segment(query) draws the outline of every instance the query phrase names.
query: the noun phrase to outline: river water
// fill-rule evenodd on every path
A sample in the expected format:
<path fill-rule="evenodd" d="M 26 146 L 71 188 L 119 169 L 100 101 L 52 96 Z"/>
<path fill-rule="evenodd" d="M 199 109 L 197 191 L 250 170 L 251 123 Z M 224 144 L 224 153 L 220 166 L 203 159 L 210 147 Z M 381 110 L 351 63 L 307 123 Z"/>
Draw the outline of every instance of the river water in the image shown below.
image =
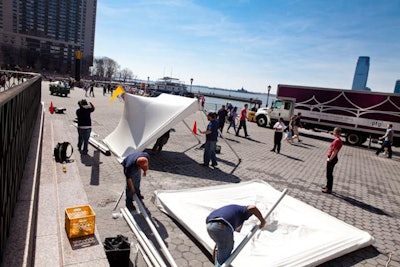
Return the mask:
<path fill-rule="evenodd" d="M 246 99 L 258 99 L 262 101 L 262 106 L 266 106 L 267 99 L 268 97 L 269 106 L 275 98 L 275 95 L 269 94 L 269 99 L 267 93 L 240 92 L 235 90 L 229 90 L 223 89 L 213 88 L 198 86 L 192 86 L 192 92 L 196 94 L 209 93 L 213 93 L 217 95 L 223 95 L 243 98 Z M 243 107 L 245 103 L 249 103 L 249 109 L 253 106 L 248 102 L 244 101 L 230 100 L 227 97 L 226 99 L 206 96 L 205 99 L 205 110 L 215 111 L 220 109 L 221 105 L 225 104 L 229 101 L 233 106 L 237 106 L 239 111 Z"/>

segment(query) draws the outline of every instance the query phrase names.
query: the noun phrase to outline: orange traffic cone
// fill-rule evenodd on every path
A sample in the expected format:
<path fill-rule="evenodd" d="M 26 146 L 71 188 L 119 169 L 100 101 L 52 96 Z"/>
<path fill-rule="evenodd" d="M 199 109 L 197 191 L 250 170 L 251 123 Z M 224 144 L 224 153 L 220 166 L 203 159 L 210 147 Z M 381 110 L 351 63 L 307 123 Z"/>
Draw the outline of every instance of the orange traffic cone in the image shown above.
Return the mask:
<path fill-rule="evenodd" d="M 54 112 L 54 107 L 52 103 L 52 101 L 49 108 L 50 113 L 53 114 Z"/>
<path fill-rule="evenodd" d="M 197 124 L 195 120 L 192 131 L 193 133 L 193 134 L 197 135 Z"/>

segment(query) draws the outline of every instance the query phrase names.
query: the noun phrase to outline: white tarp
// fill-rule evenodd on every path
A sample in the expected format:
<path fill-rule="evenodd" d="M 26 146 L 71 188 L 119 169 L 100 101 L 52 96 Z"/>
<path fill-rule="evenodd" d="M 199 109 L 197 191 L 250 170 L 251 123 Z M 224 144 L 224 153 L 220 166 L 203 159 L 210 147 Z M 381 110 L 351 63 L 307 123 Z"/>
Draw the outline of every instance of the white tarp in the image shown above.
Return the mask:
<path fill-rule="evenodd" d="M 129 94 L 125 94 L 125 102 L 123 115 L 116 129 L 103 140 L 114 154 L 121 160 L 132 153 L 142 151 L 151 143 L 179 122 L 188 116 L 194 113 L 198 110 L 198 104 L 196 99 L 167 94 L 162 94 L 157 97 L 146 97 Z"/>
<path fill-rule="evenodd" d="M 373 243 L 373 237 L 368 233 L 352 226 L 292 197 L 286 195 L 267 221 L 267 226 L 256 234 L 232 263 L 234 267 L 261 266 L 315 266 L 369 245 Z M 207 233 L 205 219 L 211 211 L 222 206 L 230 204 L 248 205 L 255 204 L 261 211 L 264 216 L 281 194 L 267 183 L 262 181 L 252 181 L 236 184 L 180 190 L 172 190 L 156 191 L 155 203 L 160 209 L 174 218 L 192 234 L 203 246 L 211 252 L 215 244 Z M 240 233 L 234 233 L 235 247 L 241 242 L 245 235 L 249 233 L 258 220 L 254 215 L 243 226 Z"/>

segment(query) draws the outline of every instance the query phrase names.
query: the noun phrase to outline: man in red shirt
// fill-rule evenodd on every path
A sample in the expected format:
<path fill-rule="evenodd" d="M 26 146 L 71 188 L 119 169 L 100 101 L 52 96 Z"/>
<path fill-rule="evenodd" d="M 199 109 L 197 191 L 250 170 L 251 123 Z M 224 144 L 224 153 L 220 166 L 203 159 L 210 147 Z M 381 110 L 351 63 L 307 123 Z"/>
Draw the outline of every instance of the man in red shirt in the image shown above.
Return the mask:
<path fill-rule="evenodd" d="M 333 172 L 334 168 L 338 161 L 338 154 L 343 144 L 342 140 L 340 138 L 341 132 L 341 128 L 336 127 L 333 131 L 333 134 L 335 137 L 334 141 L 330 144 L 330 149 L 327 154 L 327 170 L 326 174 L 327 180 L 327 185 L 322 188 L 322 192 L 325 193 L 331 194 L 332 193 L 333 181 Z"/>
<path fill-rule="evenodd" d="M 247 132 L 246 121 L 247 116 L 247 112 L 248 104 L 245 104 L 241 111 L 239 121 L 239 126 L 236 132 L 236 136 L 239 136 L 239 132 L 242 127 L 243 127 L 245 135 L 245 137 L 247 137 L 249 136 Z"/>

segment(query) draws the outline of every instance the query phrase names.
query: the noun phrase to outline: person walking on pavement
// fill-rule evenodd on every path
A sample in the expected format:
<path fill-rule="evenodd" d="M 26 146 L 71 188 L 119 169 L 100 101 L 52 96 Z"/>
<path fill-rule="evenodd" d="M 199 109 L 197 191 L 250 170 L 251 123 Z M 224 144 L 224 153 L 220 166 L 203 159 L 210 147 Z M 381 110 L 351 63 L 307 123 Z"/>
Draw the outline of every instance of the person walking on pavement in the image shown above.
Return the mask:
<path fill-rule="evenodd" d="M 78 102 L 79 107 L 80 108 L 76 110 L 76 114 L 78 123 L 78 150 L 82 153 L 80 154 L 86 155 L 88 152 L 88 144 L 91 132 L 91 114 L 95 109 L 94 105 L 90 102 L 88 104 L 87 100 L 84 99 Z M 82 146 L 83 144 L 83 148 L 82 150 Z"/>
<path fill-rule="evenodd" d="M 392 128 L 392 124 L 387 124 L 387 129 L 385 135 L 381 137 L 379 137 L 379 140 L 384 140 L 380 148 L 376 151 L 376 155 L 379 156 L 379 155 L 384 149 L 386 147 L 388 151 L 388 158 L 392 158 L 392 148 L 391 148 L 393 141 L 393 136 L 394 132 Z"/>
<path fill-rule="evenodd" d="M 148 153 L 144 152 L 136 152 L 138 153 L 133 153 L 129 155 L 123 160 L 122 165 L 124 169 L 124 174 L 126 178 L 126 187 L 125 191 L 126 199 L 125 198 L 126 203 L 126 207 L 131 211 L 136 210 L 133 204 L 133 196 L 135 193 L 140 200 L 144 198 L 140 191 L 141 173 L 142 170 L 145 177 L 149 167 L 149 162 L 148 164 L 149 157 Z"/>
<path fill-rule="evenodd" d="M 282 117 L 280 117 L 273 127 L 275 131 L 274 134 L 274 146 L 272 150 L 271 148 L 271 152 L 277 152 L 278 154 L 280 153 L 281 145 L 281 141 L 283 136 L 283 132 L 285 128 L 285 125 Z"/>
<path fill-rule="evenodd" d="M 95 84 L 93 80 L 92 79 L 92 83 L 90 85 L 90 89 L 89 96 L 95 97 L 94 92 L 94 88 Z"/>
<path fill-rule="evenodd" d="M 241 229 L 244 222 L 254 215 L 259 219 L 260 223 L 259 228 L 263 228 L 266 222 L 258 208 L 253 205 L 244 206 L 238 205 L 226 205 L 211 212 L 206 219 L 206 223 L 207 231 L 212 240 L 216 243 L 213 252 L 213 259 L 215 263 L 215 266 L 221 266 L 230 256 L 234 246 L 234 231 L 240 232 Z"/>
<path fill-rule="evenodd" d="M 223 130 L 226 120 L 226 118 L 228 114 L 228 112 L 225 106 L 226 105 L 222 105 L 220 109 L 219 111 L 218 109 L 218 117 L 219 125 L 219 129 L 222 135 Z"/>
<path fill-rule="evenodd" d="M 322 187 L 322 192 L 325 193 L 331 194 L 332 193 L 333 183 L 333 172 L 334 168 L 338 161 L 338 154 L 343 145 L 343 143 L 341 139 L 340 138 L 341 132 L 341 128 L 337 127 L 333 129 L 333 134 L 335 137 L 334 141 L 331 143 L 329 151 L 327 153 L 327 161 L 326 159 L 327 164 L 326 175 L 327 181 L 326 186 Z"/>
<path fill-rule="evenodd" d="M 209 164 L 210 160 L 211 160 L 211 164 L 213 167 L 217 166 L 216 150 L 216 146 L 218 135 L 218 131 L 219 123 L 216 118 L 216 113 L 211 112 L 207 114 L 207 118 L 209 122 L 206 131 L 203 131 L 199 130 L 200 133 L 206 135 L 206 142 L 204 148 L 203 162 L 202 166 L 207 166 L 208 168 Z"/>
<path fill-rule="evenodd" d="M 239 126 L 236 132 L 236 136 L 239 136 L 239 132 L 242 127 L 244 129 L 245 137 L 247 137 L 249 136 L 247 132 L 246 121 L 247 116 L 247 112 L 248 104 L 245 104 L 241 111 L 239 121 Z"/>
<path fill-rule="evenodd" d="M 227 133 L 229 133 L 229 130 L 232 126 L 234 130 L 236 133 L 236 124 L 237 110 L 237 106 L 235 106 L 230 112 L 230 114 L 228 118 L 229 124 L 229 125 L 227 129 Z"/>
<path fill-rule="evenodd" d="M 294 134 L 292 138 L 292 140 L 296 138 L 297 138 L 298 142 L 302 142 L 302 140 L 300 140 L 299 133 L 299 128 L 302 127 L 303 127 L 301 122 L 301 118 L 302 114 L 303 113 L 299 112 L 295 119 L 293 127 L 293 134 Z"/>

